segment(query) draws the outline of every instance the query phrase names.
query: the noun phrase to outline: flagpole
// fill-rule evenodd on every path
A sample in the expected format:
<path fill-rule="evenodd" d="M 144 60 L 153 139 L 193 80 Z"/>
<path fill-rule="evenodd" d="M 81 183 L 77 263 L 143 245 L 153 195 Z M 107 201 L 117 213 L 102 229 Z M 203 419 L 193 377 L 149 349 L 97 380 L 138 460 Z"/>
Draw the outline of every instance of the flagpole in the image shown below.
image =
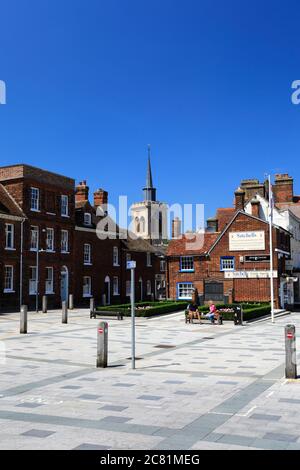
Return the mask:
<path fill-rule="evenodd" d="M 269 175 L 269 231 L 270 259 L 270 278 L 271 300 L 271 319 L 272 323 L 275 323 L 274 310 L 274 287 L 273 266 L 273 199 L 272 192 L 271 179 L 271 175 Z"/>

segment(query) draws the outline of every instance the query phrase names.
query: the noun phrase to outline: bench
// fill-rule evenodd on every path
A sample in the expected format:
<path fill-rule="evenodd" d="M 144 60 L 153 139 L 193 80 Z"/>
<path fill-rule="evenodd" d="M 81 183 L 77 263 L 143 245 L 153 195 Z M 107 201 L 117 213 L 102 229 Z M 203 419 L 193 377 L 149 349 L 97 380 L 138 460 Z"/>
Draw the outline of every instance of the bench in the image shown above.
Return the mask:
<path fill-rule="evenodd" d="M 218 325 L 223 325 L 223 316 L 221 313 L 217 313 L 214 318 L 214 322 L 213 322 L 204 315 L 202 313 L 194 312 L 192 320 L 189 315 L 191 313 L 187 310 L 186 312 L 185 310 L 185 323 L 193 323 L 193 319 L 200 319 L 200 324 L 204 321 L 205 321 L 210 324 L 215 324 L 216 321 Z M 200 313 L 200 318 L 199 316 Z"/>
<path fill-rule="evenodd" d="M 90 319 L 96 319 L 97 316 L 110 317 L 117 317 L 118 320 L 123 320 L 123 313 L 118 311 L 114 311 L 94 310 L 90 312 Z"/>

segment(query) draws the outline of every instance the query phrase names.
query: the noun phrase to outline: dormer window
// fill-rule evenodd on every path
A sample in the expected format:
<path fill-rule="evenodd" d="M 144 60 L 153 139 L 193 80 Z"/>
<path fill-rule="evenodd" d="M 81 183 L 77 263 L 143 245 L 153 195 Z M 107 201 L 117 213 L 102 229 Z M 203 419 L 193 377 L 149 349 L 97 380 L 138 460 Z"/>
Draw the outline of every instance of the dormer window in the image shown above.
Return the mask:
<path fill-rule="evenodd" d="M 84 225 L 89 225 L 87 226 L 91 225 L 91 214 L 89 213 L 84 213 Z"/>

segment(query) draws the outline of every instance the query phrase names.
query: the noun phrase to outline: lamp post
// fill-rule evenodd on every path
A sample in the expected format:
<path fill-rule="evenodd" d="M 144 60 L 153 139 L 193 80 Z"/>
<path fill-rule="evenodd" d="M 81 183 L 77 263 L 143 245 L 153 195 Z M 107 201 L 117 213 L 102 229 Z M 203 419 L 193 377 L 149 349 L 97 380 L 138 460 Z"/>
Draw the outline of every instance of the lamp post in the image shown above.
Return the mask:
<path fill-rule="evenodd" d="M 132 369 L 135 369 L 135 274 L 136 262 L 134 261 L 128 261 L 127 264 L 127 269 L 131 271 L 131 319 L 132 341 L 132 353 L 131 357 L 132 365 Z"/>
<path fill-rule="evenodd" d="M 271 320 L 273 324 L 275 322 L 274 307 L 274 287 L 273 266 L 274 262 L 273 261 L 273 201 L 273 197 L 271 181 L 271 176 L 270 174 L 268 178 L 269 184 L 269 234 L 270 256 L 270 279 L 271 301 Z"/>

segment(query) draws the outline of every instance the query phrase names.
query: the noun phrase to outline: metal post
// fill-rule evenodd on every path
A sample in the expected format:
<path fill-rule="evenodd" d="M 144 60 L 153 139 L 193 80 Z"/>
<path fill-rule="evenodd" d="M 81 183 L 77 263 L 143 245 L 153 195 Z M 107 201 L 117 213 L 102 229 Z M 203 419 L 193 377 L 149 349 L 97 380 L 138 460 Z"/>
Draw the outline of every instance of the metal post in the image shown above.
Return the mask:
<path fill-rule="evenodd" d="M 271 300 L 271 319 L 273 324 L 275 322 L 274 307 L 274 287 L 273 266 L 273 212 L 273 198 L 271 180 L 271 175 L 269 175 L 269 234 L 270 256 L 270 278 Z"/>
<path fill-rule="evenodd" d="M 99 368 L 105 368 L 107 367 L 108 359 L 108 323 L 103 321 L 98 324 L 97 331 L 97 356 L 96 367 Z"/>
<path fill-rule="evenodd" d="M 95 309 L 95 302 L 94 298 L 91 298 L 90 301 L 90 313 L 93 313 Z"/>
<path fill-rule="evenodd" d="M 20 314 L 20 334 L 27 334 L 27 320 L 28 308 L 26 305 L 22 305 L 21 307 Z"/>
<path fill-rule="evenodd" d="M 73 294 L 70 294 L 69 297 L 69 309 L 72 310 L 74 309 L 74 301 Z"/>
<path fill-rule="evenodd" d="M 42 311 L 43 313 L 47 313 L 47 297 L 45 294 L 42 298 Z"/>
<path fill-rule="evenodd" d="M 135 369 L 135 269 L 131 267 L 131 314 L 132 334 L 132 352 L 131 356 L 132 360 L 132 369 Z"/>
<path fill-rule="evenodd" d="M 39 310 L 39 227 L 37 227 L 37 240 L 36 259 L 36 311 L 38 314 Z"/>
<path fill-rule="evenodd" d="M 297 369 L 296 346 L 296 330 L 295 325 L 290 324 L 285 326 L 285 344 L 286 360 L 286 364 L 285 373 L 287 379 L 297 379 Z"/>
<path fill-rule="evenodd" d="M 64 301 L 62 303 L 62 322 L 63 324 L 67 324 L 68 322 L 68 310 L 67 303 L 68 302 Z"/>

